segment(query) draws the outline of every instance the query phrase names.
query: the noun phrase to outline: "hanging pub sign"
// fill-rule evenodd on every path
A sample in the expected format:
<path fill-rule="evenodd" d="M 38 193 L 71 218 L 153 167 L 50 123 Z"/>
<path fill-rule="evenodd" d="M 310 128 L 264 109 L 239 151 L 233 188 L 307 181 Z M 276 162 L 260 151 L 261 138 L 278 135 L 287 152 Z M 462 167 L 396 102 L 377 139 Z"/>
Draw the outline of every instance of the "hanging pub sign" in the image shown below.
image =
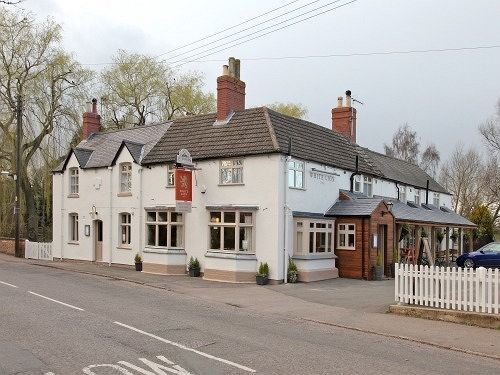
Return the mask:
<path fill-rule="evenodd" d="M 176 163 L 184 167 L 193 167 L 192 157 L 187 149 L 182 149 L 178 151 L 176 158 Z"/>
<path fill-rule="evenodd" d="M 192 170 L 179 168 L 175 168 L 175 188 L 176 210 L 178 212 L 191 212 L 192 194 Z"/>

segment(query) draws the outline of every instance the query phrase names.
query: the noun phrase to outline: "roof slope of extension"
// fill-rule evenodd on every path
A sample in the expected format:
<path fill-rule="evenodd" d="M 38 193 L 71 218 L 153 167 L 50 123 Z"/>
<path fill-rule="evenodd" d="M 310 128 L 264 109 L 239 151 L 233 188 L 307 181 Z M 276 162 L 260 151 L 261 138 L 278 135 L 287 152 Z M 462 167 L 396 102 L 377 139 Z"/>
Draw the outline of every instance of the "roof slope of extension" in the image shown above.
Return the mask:
<path fill-rule="evenodd" d="M 436 192 L 449 193 L 442 186 L 423 170 L 418 166 L 412 163 L 392 157 L 364 148 L 368 158 L 370 159 L 376 168 L 380 170 L 383 175 L 388 179 L 400 182 L 416 187 L 425 189 L 427 180 L 429 180 L 429 189 Z"/>
<path fill-rule="evenodd" d="M 93 134 L 86 140 L 82 141 L 74 148 L 70 152 L 66 158 L 53 172 L 61 172 L 65 169 L 71 155 L 74 153 L 81 168 L 85 169 L 92 168 L 107 167 L 113 165 L 121 150 L 126 146 L 136 163 L 140 164 L 145 156 L 165 133 L 171 123 L 161 123 L 152 125 L 130 128 L 114 131 Z"/>
<path fill-rule="evenodd" d="M 394 198 L 380 196 L 368 197 L 350 192 L 342 189 L 341 193 L 349 199 L 339 200 L 325 213 L 325 216 L 370 216 L 373 211 L 381 202 L 392 203 L 392 213 L 396 221 L 401 222 L 416 223 L 433 224 L 466 227 L 476 227 L 476 225 L 453 211 L 445 207 L 439 207 L 429 204 L 425 204 L 417 205 L 413 203 L 404 203 Z"/>

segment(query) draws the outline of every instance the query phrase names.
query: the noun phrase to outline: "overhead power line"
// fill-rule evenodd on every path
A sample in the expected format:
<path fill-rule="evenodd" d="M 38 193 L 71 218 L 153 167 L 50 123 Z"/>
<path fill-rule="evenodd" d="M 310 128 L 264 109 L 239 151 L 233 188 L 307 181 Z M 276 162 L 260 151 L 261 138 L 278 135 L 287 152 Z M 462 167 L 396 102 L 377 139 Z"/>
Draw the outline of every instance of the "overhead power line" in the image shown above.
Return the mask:
<path fill-rule="evenodd" d="M 248 42 L 254 40 L 297 24 L 319 16 L 337 9 L 351 4 L 356 2 L 359 0 L 352 0 L 321 12 L 299 20 L 259 35 L 250 38 L 237 43 L 232 44 L 224 47 L 224 44 L 214 47 L 202 52 L 171 63 L 172 64 L 178 64 L 171 67 L 174 68 L 184 65 L 189 62 L 194 62 L 214 54 L 228 49 Z M 222 48 L 199 57 L 193 60 L 188 60 L 201 54 L 212 50 L 218 47 L 222 47 Z M 236 39 L 231 41 L 232 42 L 242 39 L 248 36 L 248 35 Z M 341 0 L 337 0 L 331 3 L 335 3 Z M 165 63 L 165 60 L 161 61 Z"/>
<path fill-rule="evenodd" d="M 156 56 L 153 58 L 157 58 L 170 53 L 184 48 L 195 44 L 208 39 L 214 36 L 219 35 L 225 32 L 233 29 L 242 25 L 243 25 L 279 10 L 299 1 L 300 0 L 295 0 L 278 7 L 270 10 L 236 24 L 214 33 L 201 38 L 194 41 L 186 44 L 167 51 Z"/>

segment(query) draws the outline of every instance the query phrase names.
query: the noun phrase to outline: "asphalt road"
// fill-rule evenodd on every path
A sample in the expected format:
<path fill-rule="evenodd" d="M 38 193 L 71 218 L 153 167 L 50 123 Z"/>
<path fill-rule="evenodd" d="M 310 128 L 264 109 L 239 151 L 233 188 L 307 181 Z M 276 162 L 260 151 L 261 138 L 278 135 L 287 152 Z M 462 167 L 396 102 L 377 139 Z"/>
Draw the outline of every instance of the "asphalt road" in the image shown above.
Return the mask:
<path fill-rule="evenodd" d="M 275 316 L 252 313 L 236 306 L 210 303 L 185 295 L 115 280 L 14 262 L 0 262 L 0 375 L 21 374 L 158 375 L 169 374 L 295 374 L 500 374 L 500 361 L 493 360 L 406 341 Z"/>

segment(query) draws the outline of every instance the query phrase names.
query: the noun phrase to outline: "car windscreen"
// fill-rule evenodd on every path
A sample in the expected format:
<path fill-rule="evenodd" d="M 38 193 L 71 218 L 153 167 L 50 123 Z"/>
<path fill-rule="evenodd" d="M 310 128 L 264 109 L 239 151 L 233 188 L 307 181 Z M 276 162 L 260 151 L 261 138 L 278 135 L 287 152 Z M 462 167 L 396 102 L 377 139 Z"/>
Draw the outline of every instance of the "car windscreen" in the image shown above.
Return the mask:
<path fill-rule="evenodd" d="M 491 252 L 500 253 L 500 242 L 494 242 L 496 243 L 492 243 L 485 245 L 483 248 L 479 249 L 485 252 Z"/>

